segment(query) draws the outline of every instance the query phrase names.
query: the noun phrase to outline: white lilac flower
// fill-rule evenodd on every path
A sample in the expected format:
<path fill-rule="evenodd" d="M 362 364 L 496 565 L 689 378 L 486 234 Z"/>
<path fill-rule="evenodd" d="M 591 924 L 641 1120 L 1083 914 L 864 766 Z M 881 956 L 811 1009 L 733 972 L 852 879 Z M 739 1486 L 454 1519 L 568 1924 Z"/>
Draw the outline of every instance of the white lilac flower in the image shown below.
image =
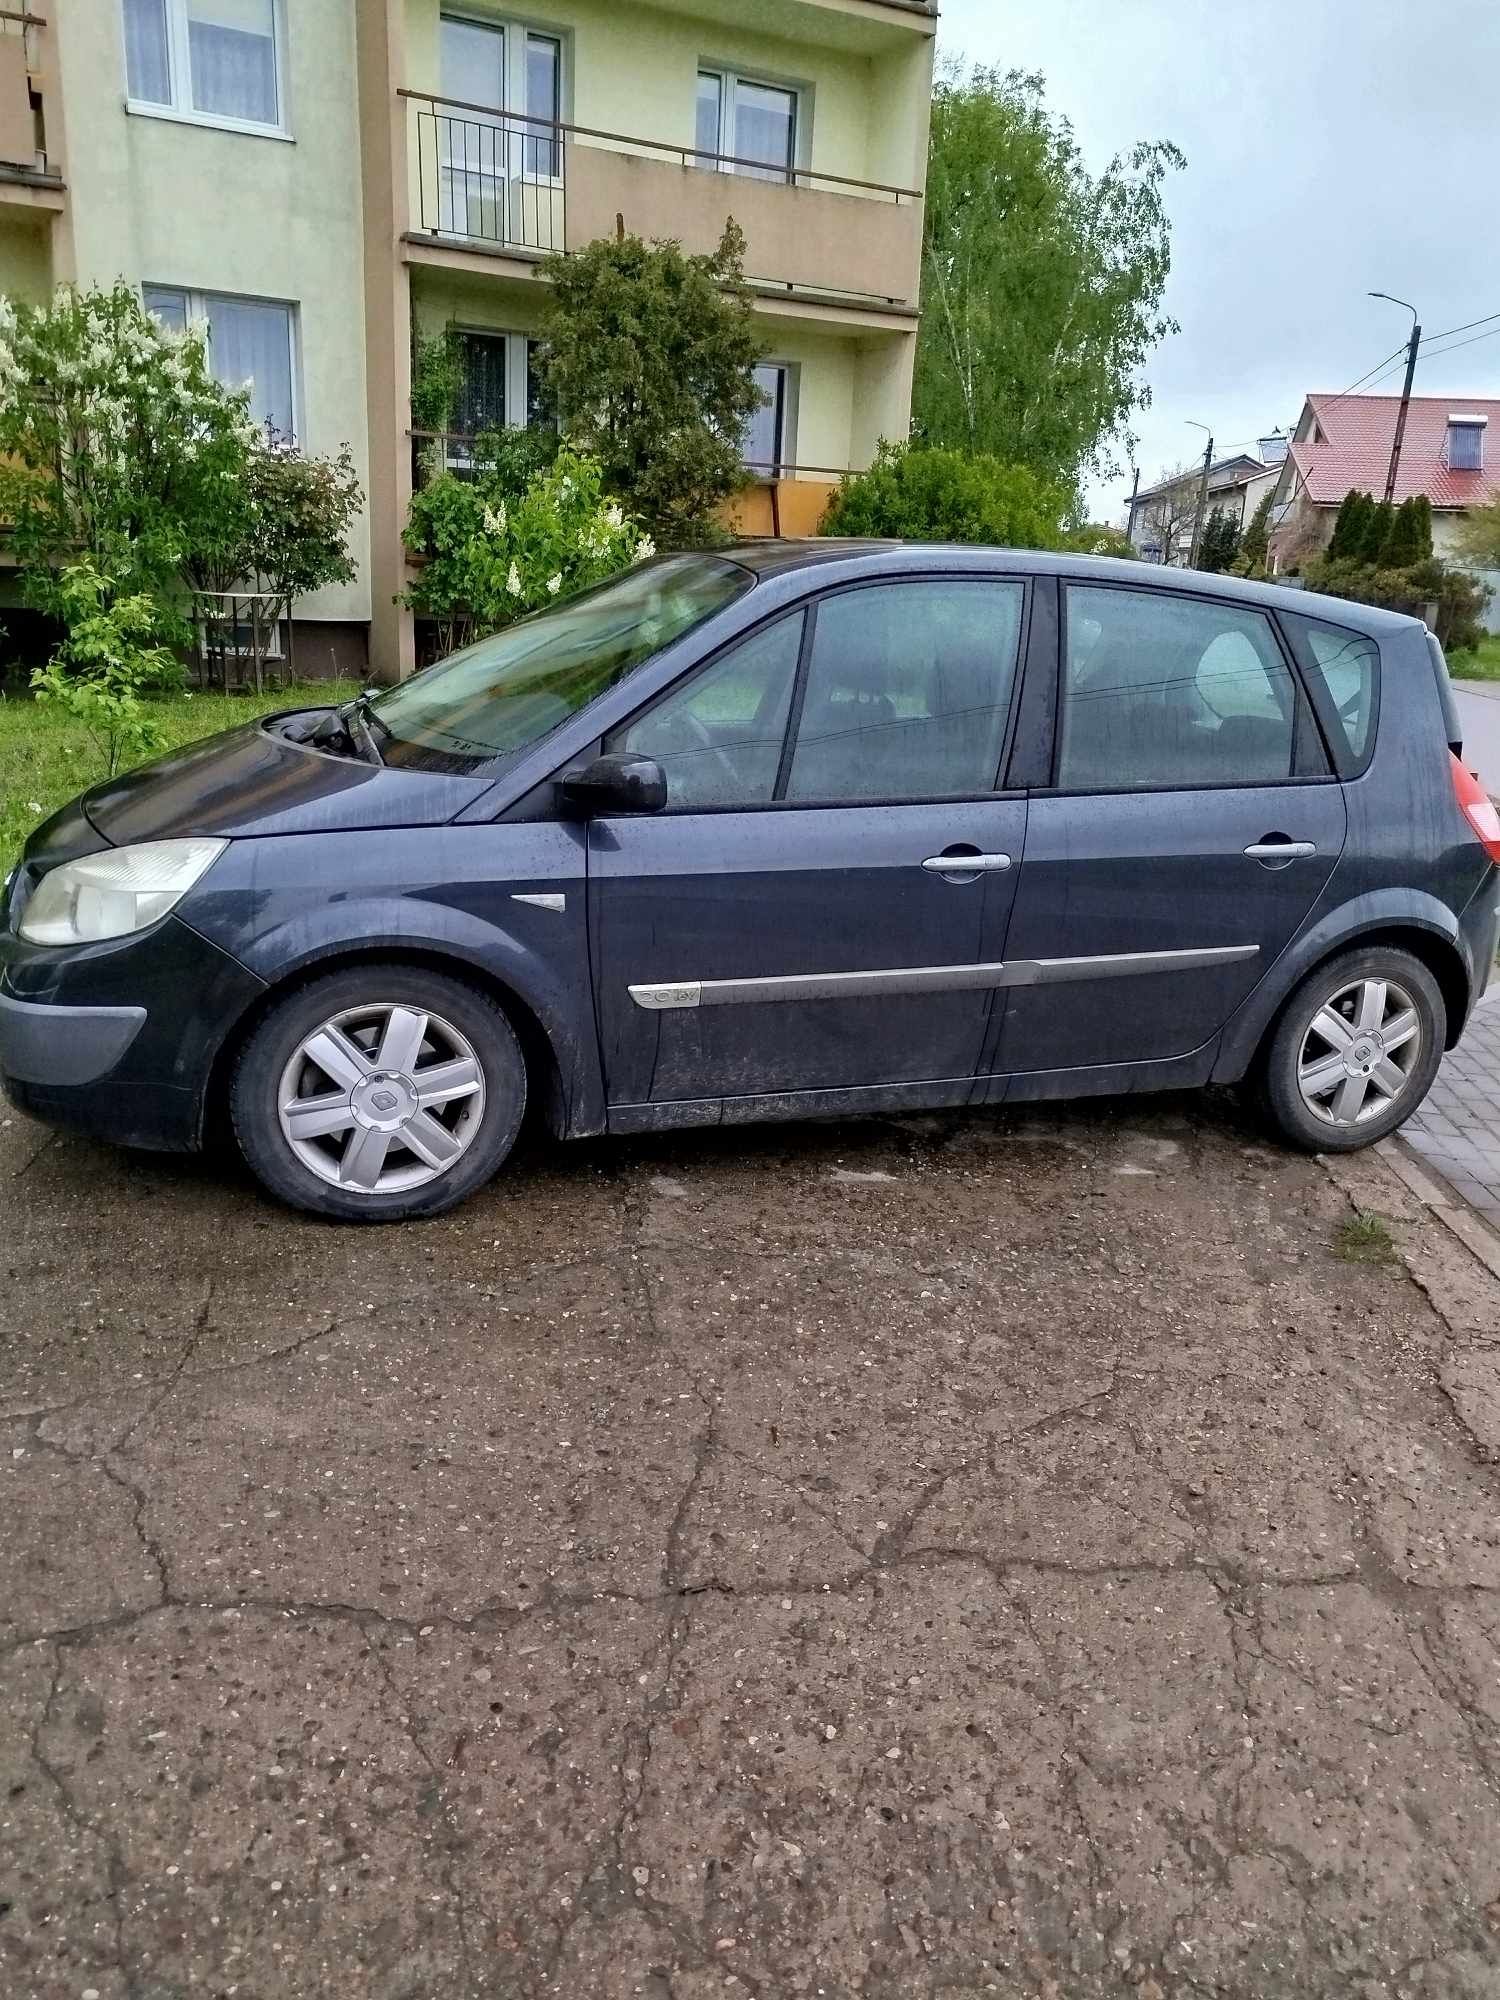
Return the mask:
<path fill-rule="evenodd" d="M 604 518 L 610 529 L 617 529 L 623 525 L 623 511 L 618 502 L 611 501 L 604 510 Z"/>
<path fill-rule="evenodd" d="M 555 596 L 559 593 L 562 582 L 561 573 L 556 573 L 549 579 L 546 586 L 547 592 L 550 596 Z"/>
<path fill-rule="evenodd" d="M 507 590 L 510 595 L 519 597 L 522 593 L 522 584 L 518 564 L 513 558 L 509 568 L 506 585 Z"/>
<path fill-rule="evenodd" d="M 643 561 L 656 555 L 657 551 L 654 541 L 648 536 L 642 536 L 636 546 L 635 557 L 636 561 Z"/>

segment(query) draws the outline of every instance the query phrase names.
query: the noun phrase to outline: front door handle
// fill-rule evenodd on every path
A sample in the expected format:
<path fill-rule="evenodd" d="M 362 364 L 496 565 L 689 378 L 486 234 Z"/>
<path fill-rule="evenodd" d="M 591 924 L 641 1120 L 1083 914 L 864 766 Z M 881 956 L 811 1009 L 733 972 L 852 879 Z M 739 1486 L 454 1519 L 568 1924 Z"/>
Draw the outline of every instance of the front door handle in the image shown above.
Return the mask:
<path fill-rule="evenodd" d="M 924 870 L 958 882 L 968 881 L 981 874 L 1006 872 L 1012 865 L 1012 857 L 1003 853 L 982 853 L 971 849 L 946 852 L 923 860 L 921 865 Z"/>
<path fill-rule="evenodd" d="M 1314 842 L 1294 840 L 1283 838 L 1269 838 L 1246 847 L 1243 851 L 1247 858 L 1275 865 L 1315 856 L 1318 850 Z"/>

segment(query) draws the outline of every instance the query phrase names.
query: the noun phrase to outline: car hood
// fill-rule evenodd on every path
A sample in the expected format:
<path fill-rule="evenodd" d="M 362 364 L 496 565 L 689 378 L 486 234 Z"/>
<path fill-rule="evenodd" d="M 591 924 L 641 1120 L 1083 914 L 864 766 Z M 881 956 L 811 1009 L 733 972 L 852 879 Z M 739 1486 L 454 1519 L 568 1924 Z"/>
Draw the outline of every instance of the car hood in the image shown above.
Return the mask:
<path fill-rule="evenodd" d="M 380 767 L 289 741 L 256 722 L 201 741 L 94 787 L 81 801 L 89 820 L 105 839 L 116 845 L 198 834 L 240 837 L 437 825 L 453 818 L 489 789 L 494 780 Z"/>

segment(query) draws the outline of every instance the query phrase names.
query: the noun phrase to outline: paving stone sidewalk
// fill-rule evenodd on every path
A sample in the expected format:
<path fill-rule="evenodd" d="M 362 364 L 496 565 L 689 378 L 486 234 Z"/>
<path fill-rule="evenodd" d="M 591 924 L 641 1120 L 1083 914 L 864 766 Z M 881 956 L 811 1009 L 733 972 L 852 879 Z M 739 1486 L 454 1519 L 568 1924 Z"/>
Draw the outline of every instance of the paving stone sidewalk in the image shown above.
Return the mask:
<path fill-rule="evenodd" d="M 1421 1110 L 1402 1128 L 1402 1136 L 1477 1210 L 1491 1222 L 1500 1225 L 1500 992 L 1493 992 L 1478 1008 L 1460 1046 L 1445 1057 L 1437 1079 Z"/>

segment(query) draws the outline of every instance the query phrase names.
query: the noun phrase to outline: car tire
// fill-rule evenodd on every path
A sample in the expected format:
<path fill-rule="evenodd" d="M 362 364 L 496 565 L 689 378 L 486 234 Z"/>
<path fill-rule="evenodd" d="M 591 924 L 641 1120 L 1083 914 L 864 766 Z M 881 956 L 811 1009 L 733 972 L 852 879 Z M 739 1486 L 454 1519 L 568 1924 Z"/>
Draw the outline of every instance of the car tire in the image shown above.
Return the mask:
<path fill-rule="evenodd" d="M 521 1126 L 527 1098 L 527 1066 L 504 1009 L 464 980 L 409 964 L 373 962 L 315 978 L 281 999 L 258 1023 L 240 1051 L 230 1087 L 230 1118 L 244 1159 L 269 1192 L 292 1207 L 342 1221 L 372 1223 L 435 1216 L 456 1206 L 491 1177 L 509 1155 Z"/>
<path fill-rule="evenodd" d="M 1262 1106 L 1278 1134 L 1295 1147 L 1312 1152 L 1349 1152 L 1375 1143 L 1403 1123 L 1425 1098 L 1441 1061 L 1446 1033 L 1446 1006 L 1435 977 L 1419 959 L 1397 948 L 1377 946 L 1345 953 L 1313 971 L 1291 995 L 1265 1047 L 1257 1076 Z"/>

